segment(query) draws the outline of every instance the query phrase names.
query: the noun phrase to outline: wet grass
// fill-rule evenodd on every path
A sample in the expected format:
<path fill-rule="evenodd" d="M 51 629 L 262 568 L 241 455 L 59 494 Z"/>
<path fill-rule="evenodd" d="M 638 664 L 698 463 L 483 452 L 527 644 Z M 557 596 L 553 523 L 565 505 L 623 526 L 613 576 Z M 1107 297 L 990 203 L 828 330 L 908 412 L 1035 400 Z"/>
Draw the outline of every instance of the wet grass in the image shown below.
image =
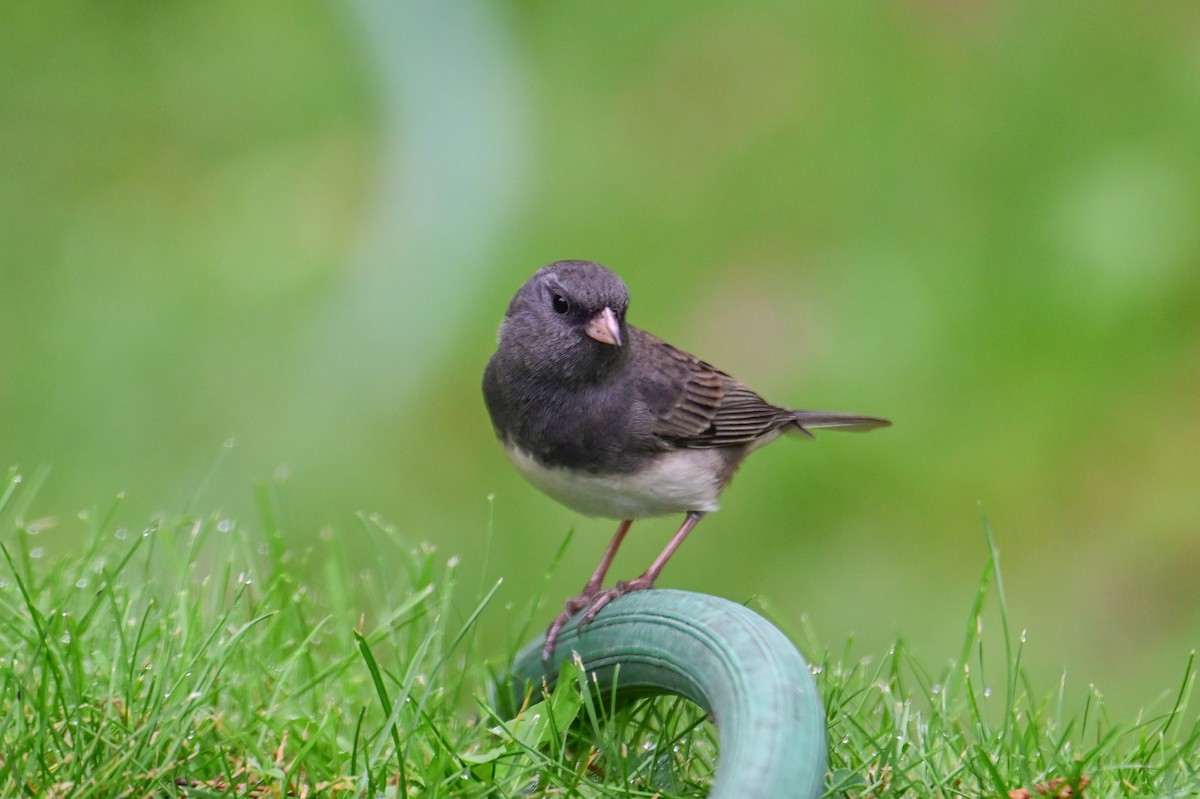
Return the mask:
<path fill-rule="evenodd" d="M 1026 632 L 1014 633 L 1008 615 L 996 543 L 985 518 L 984 527 L 989 556 L 968 616 L 959 657 L 934 671 L 900 641 L 881 657 L 856 659 L 825 654 L 816 669 L 829 723 L 831 771 L 828 794 L 838 796 L 1036 797 L 1103 796 L 1193 796 L 1200 793 L 1200 725 L 1188 708 L 1196 678 L 1194 654 L 1180 667 L 1181 681 L 1132 721 L 1111 718 L 1099 688 L 1073 689 L 1066 673 L 1052 691 L 1038 690 L 1021 668 Z M 985 635 L 985 617 L 1000 629 Z"/>
<path fill-rule="evenodd" d="M 674 698 L 647 699 L 612 712 L 586 690 L 587 674 L 571 670 L 550 696 L 531 696 L 518 714 L 498 712 L 490 689 L 512 652 L 485 652 L 479 619 L 495 602 L 497 585 L 465 586 L 455 561 L 411 541 L 380 519 L 362 516 L 355 530 L 324 532 L 313 545 L 295 549 L 279 527 L 269 489 L 260 491 L 260 517 L 250 524 L 218 514 L 158 518 L 137 529 L 119 524 L 120 504 L 67 519 L 28 518 L 32 489 L 13 472 L 0 488 L 0 796 L 99 797 L 463 796 L 676 797 L 705 795 L 718 760 L 714 727 L 693 704 Z M 1041 695 L 1023 677 L 1021 635 L 1011 636 L 994 545 L 969 615 L 960 658 L 933 671 L 901 643 L 879 658 L 831 654 L 801 628 L 795 635 L 811 658 L 827 708 L 831 753 L 830 796 L 1066 796 L 1187 796 L 1200 791 L 1195 755 L 1200 730 L 1186 711 L 1195 676 L 1191 661 L 1161 707 L 1127 722 L 1111 720 L 1094 688 L 1075 703 L 1064 679 L 1057 690 Z M 544 615 L 535 600 L 506 616 L 516 646 Z M 84 551 L 53 554 L 51 529 L 79 525 L 86 531 Z M 366 566 L 350 562 L 339 537 L 365 536 L 375 557 Z M 1000 640 L 983 634 L 982 618 L 999 605 Z"/>

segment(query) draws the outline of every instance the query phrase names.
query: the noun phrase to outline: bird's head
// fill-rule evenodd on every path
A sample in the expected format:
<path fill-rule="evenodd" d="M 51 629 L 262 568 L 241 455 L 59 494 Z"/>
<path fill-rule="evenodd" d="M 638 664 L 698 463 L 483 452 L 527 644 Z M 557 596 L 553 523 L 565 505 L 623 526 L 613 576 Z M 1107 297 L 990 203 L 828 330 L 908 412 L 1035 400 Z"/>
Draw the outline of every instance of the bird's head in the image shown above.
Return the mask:
<path fill-rule="evenodd" d="M 543 379 L 559 382 L 592 382 L 600 380 L 627 355 L 629 339 L 625 316 L 629 302 L 628 291 L 620 278 L 604 266 L 589 261 L 560 261 L 541 268 L 524 283 L 510 303 L 500 330 L 501 345 L 517 353 L 526 367 Z"/>

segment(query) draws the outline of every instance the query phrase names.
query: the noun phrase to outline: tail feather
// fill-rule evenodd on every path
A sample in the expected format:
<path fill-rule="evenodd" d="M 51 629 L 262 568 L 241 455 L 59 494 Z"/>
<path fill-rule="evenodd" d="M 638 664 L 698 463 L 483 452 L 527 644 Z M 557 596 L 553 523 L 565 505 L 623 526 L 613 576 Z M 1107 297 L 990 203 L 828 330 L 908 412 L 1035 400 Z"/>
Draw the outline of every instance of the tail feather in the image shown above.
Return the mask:
<path fill-rule="evenodd" d="M 863 432 L 891 425 L 891 421 L 883 418 L 851 414 L 830 412 L 793 410 L 793 422 L 800 432 L 807 434 L 812 429 L 829 429 L 856 432 Z"/>

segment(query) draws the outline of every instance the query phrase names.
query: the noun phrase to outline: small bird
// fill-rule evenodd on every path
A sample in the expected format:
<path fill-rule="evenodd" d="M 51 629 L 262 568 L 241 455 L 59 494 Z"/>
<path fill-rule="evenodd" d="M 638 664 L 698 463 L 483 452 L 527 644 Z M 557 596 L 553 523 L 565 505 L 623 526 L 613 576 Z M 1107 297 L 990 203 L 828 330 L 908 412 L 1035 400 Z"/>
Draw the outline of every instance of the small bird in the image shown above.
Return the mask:
<path fill-rule="evenodd" d="M 652 587 L 668 560 L 704 515 L 718 509 L 718 497 L 746 455 L 786 432 L 811 437 L 811 429 L 869 430 L 891 424 L 888 420 L 869 416 L 789 409 L 771 404 L 728 374 L 626 322 L 629 294 L 620 277 L 600 264 L 576 259 L 552 263 L 536 271 L 513 296 L 499 330 L 498 347 L 485 368 L 482 391 L 495 431 L 510 461 L 537 488 L 582 515 L 621 520 L 593 575 L 578 596 L 568 600 L 547 631 L 542 660 L 549 660 L 561 627 L 577 612 L 586 610 L 580 623 L 588 623 L 607 604 L 623 594 Z M 650 567 L 639 577 L 603 589 L 605 575 L 634 519 L 684 512 L 682 525 Z"/>

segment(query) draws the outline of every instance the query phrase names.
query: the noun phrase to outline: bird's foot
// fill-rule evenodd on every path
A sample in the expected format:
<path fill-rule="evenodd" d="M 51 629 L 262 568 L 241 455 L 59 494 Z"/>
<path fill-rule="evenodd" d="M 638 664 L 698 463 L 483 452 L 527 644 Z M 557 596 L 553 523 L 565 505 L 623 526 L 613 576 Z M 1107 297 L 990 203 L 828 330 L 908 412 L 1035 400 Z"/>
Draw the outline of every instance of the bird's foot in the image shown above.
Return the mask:
<path fill-rule="evenodd" d="M 619 581 L 614 588 L 598 591 L 580 621 L 580 626 L 590 623 L 602 609 L 615 599 L 626 594 L 653 587 L 653 579 L 643 576 L 627 581 Z"/>
<path fill-rule="evenodd" d="M 589 583 L 579 596 L 569 599 L 565 602 L 563 611 L 558 614 L 547 629 L 542 655 L 543 662 L 547 662 L 553 653 L 559 633 L 565 624 L 579 611 L 590 607 L 593 602 L 602 591 L 598 587 Z"/>
<path fill-rule="evenodd" d="M 614 588 L 604 589 L 589 584 L 580 595 L 566 601 L 563 611 L 552 621 L 547 631 L 542 653 L 542 662 L 548 662 L 553 654 L 561 630 L 570 619 L 581 610 L 586 609 L 578 624 L 581 627 L 590 623 L 600 611 L 616 598 L 632 592 L 652 588 L 654 579 L 643 575 L 632 580 L 618 582 Z"/>

